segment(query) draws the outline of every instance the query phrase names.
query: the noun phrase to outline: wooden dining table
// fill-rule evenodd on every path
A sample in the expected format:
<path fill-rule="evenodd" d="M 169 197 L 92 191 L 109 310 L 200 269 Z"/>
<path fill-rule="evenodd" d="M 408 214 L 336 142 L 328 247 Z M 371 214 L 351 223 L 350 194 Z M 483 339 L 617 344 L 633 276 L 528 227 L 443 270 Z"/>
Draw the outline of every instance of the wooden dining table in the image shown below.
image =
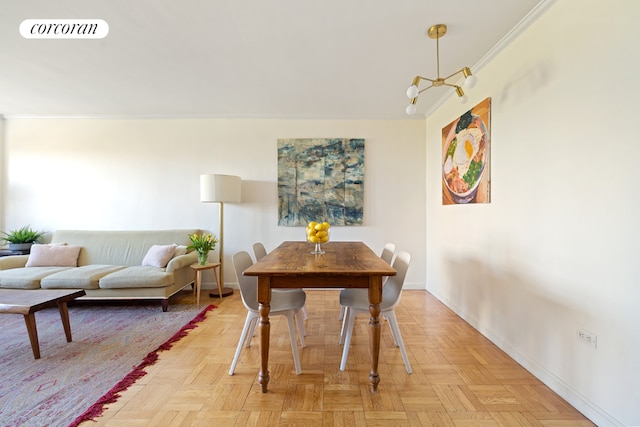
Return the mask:
<path fill-rule="evenodd" d="M 371 367 L 369 378 L 371 391 L 376 393 L 380 381 L 378 366 L 380 343 L 380 325 L 379 318 L 383 277 L 396 275 L 395 270 L 362 242 L 348 242 L 334 241 L 321 245 L 325 254 L 313 254 L 313 245 L 300 241 L 286 241 L 242 273 L 248 276 L 258 276 L 258 297 L 260 318 L 259 322 L 261 357 L 260 371 L 258 379 L 262 393 L 266 392 L 270 377 L 268 369 L 270 330 L 269 314 L 272 288 L 369 288 L 370 318 L 369 322 Z"/>

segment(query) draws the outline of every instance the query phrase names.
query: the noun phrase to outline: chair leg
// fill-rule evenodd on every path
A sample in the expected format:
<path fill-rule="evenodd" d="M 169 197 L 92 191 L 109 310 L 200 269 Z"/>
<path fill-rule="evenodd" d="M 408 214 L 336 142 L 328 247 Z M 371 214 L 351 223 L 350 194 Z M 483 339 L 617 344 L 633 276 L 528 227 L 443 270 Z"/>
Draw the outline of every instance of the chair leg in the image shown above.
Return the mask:
<path fill-rule="evenodd" d="M 308 312 L 305 304 L 302 309 L 303 317 L 304 315 L 304 320 L 308 320 L 309 318 Z M 306 334 L 305 335 L 306 337 Z"/>
<path fill-rule="evenodd" d="M 304 338 L 306 335 L 306 330 L 304 324 L 303 316 L 301 312 L 301 310 L 297 310 L 295 314 L 295 318 L 298 329 L 298 334 L 300 341 L 301 346 L 302 348 L 306 347 L 306 344 Z"/>
<path fill-rule="evenodd" d="M 238 345 L 229 371 L 229 375 L 233 375 L 237 363 L 239 359 L 240 353 L 247 337 L 248 332 L 249 332 L 252 321 L 257 318 L 257 314 L 250 312 L 248 312 Z"/>
<path fill-rule="evenodd" d="M 402 337 L 399 328 L 395 314 L 392 310 L 386 316 L 397 344 L 400 349 L 407 373 L 411 374 L 412 370 L 406 351 Z"/>
<path fill-rule="evenodd" d="M 304 315 L 304 311 L 302 310 L 297 310 L 296 312 L 300 321 L 300 325 L 299 327 L 301 331 L 302 336 L 307 336 L 305 322 L 306 318 L 307 319 Z"/>
<path fill-rule="evenodd" d="M 346 307 L 345 306 L 341 306 L 340 312 L 338 318 L 339 321 L 344 319 L 345 311 Z"/>
<path fill-rule="evenodd" d="M 340 335 L 340 339 L 339 344 L 342 345 L 344 344 L 345 336 L 346 319 L 348 318 L 349 308 L 346 306 L 341 306 L 341 315 L 340 319 L 342 320 L 342 323 Z"/>
<path fill-rule="evenodd" d="M 292 350 L 296 375 L 301 375 L 301 367 L 297 345 L 295 325 L 294 324 L 294 314 L 291 310 L 285 315 L 288 322 L 288 327 L 289 331 Z"/>
<path fill-rule="evenodd" d="M 386 314 L 382 316 L 384 320 L 386 320 L 388 324 L 389 322 L 390 328 L 390 329 L 394 344 L 397 347 L 399 347 L 398 340 L 396 336 L 394 328 L 391 327 L 391 324 L 388 319 Z"/>
<path fill-rule="evenodd" d="M 343 371 L 345 370 L 346 366 L 353 329 L 355 318 L 355 310 L 351 309 L 346 311 L 345 316 L 346 316 L 343 320 L 343 324 L 347 323 L 346 327 L 344 343 L 343 352 L 341 361 L 340 366 L 340 370 Z"/>
<path fill-rule="evenodd" d="M 256 330 L 259 318 L 258 316 L 252 318 L 249 330 L 245 339 L 245 347 L 250 347 L 251 342 Z"/>

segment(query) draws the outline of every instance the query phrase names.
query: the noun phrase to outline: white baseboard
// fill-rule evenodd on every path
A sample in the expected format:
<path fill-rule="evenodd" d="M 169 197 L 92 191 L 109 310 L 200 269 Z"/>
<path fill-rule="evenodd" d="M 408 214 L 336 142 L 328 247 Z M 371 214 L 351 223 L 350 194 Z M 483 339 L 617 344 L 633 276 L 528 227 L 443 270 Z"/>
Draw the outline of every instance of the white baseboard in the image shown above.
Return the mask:
<path fill-rule="evenodd" d="M 201 288 L 203 290 L 208 290 L 206 291 L 213 290 L 217 290 L 218 288 L 215 282 L 203 282 Z M 235 290 L 239 290 L 239 285 L 236 283 L 225 283 L 224 286 L 228 288 L 231 288 Z"/>

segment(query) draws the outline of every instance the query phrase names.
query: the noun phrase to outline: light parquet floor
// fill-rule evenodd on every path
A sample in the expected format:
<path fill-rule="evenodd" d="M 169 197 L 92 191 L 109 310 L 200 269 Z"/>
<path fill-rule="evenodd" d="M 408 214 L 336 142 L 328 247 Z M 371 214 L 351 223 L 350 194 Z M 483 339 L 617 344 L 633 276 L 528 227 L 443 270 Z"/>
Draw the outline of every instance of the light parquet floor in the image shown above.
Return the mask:
<path fill-rule="evenodd" d="M 394 346 L 388 325 L 382 322 L 379 393 L 373 395 L 368 388 L 369 360 L 367 317 L 357 317 L 347 368 L 343 373 L 339 369 L 342 348 L 339 344 L 338 291 L 307 290 L 308 313 L 306 347 L 300 351 L 303 374 L 295 376 L 286 322 L 281 315 L 271 319 L 270 383 L 268 392 L 263 395 L 257 382 L 260 358 L 258 333 L 249 348 L 244 348 L 234 376 L 228 376 L 228 370 L 247 314 L 238 292 L 221 300 L 202 293 L 201 304 L 213 303 L 219 307 L 209 313 L 206 320 L 168 351 L 160 352 L 159 362 L 147 369 L 148 374 L 129 389 L 94 422 L 85 422 L 82 426 L 323 426 L 327 427 L 350 426 L 593 426 L 591 422 L 426 291 L 405 291 L 396 312 L 414 373 L 407 374 L 398 348 Z M 191 293 L 184 291 L 172 303 L 191 303 Z"/>

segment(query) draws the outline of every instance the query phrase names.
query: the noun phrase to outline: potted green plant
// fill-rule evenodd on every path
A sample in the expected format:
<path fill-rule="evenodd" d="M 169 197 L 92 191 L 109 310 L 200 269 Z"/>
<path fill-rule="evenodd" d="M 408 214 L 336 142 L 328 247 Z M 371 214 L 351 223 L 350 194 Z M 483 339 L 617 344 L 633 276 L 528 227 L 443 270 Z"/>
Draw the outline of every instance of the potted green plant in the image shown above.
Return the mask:
<path fill-rule="evenodd" d="M 11 230 L 8 232 L 2 232 L 1 240 L 9 244 L 9 250 L 16 251 L 20 250 L 25 251 L 30 249 L 33 243 L 37 243 L 45 233 L 41 231 L 34 230 L 29 226 L 25 226 L 16 230 Z"/>

